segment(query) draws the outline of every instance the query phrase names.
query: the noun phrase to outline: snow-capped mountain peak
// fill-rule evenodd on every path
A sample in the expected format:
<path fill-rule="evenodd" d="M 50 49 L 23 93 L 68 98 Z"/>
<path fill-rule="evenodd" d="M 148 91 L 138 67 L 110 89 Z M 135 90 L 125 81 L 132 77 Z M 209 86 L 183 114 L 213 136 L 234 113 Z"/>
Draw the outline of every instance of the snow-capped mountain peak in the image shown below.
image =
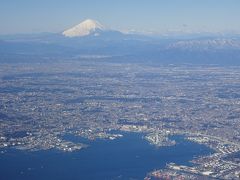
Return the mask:
<path fill-rule="evenodd" d="M 62 34 L 67 37 L 79 37 L 86 36 L 92 34 L 96 36 L 100 33 L 98 32 L 104 31 L 105 29 L 105 27 L 103 25 L 96 21 L 95 20 L 87 19 L 81 23 L 69 29 L 64 31 Z"/>

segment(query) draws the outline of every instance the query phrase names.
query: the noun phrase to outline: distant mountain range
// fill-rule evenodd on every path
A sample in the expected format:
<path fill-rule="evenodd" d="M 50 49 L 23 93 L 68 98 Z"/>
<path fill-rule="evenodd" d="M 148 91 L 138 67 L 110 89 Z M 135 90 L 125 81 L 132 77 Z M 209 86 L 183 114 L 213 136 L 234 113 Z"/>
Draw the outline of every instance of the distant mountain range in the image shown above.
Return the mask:
<path fill-rule="evenodd" d="M 240 41 L 239 39 L 235 39 L 218 38 L 214 39 L 210 39 L 194 40 L 187 40 L 183 41 L 183 40 L 170 44 L 168 48 L 172 48 L 184 50 L 207 50 L 205 51 L 213 49 L 217 50 L 226 49 L 236 49 L 236 50 L 240 49 Z"/>
<path fill-rule="evenodd" d="M 60 33 L 46 33 L 34 34 L 14 35 L 0 36 L 0 62 L 21 61 L 28 59 L 35 62 L 39 59 L 51 59 L 52 61 L 58 57 L 69 59 L 93 59 L 97 57 L 103 59 L 112 57 L 111 60 L 122 62 L 134 62 L 169 63 L 214 64 L 227 65 L 240 65 L 240 35 L 229 35 L 225 36 L 215 35 L 209 35 L 203 34 L 203 36 L 194 34 L 173 36 L 150 36 L 139 34 L 126 34 L 116 30 L 112 30 L 105 27 L 97 21 L 88 19 L 77 25 Z"/>

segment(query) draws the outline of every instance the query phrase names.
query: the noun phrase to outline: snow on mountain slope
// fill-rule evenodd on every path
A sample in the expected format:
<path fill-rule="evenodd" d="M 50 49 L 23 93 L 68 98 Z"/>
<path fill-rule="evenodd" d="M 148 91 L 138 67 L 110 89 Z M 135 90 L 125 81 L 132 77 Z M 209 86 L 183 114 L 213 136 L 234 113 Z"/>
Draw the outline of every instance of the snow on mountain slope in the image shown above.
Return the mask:
<path fill-rule="evenodd" d="M 62 34 L 67 37 L 81 37 L 85 36 L 90 35 L 98 36 L 100 32 L 107 30 L 105 28 L 105 27 L 98 22 L 94 20 L 88 19 L 81 23 L 69 29 L 64 31 Z"/>

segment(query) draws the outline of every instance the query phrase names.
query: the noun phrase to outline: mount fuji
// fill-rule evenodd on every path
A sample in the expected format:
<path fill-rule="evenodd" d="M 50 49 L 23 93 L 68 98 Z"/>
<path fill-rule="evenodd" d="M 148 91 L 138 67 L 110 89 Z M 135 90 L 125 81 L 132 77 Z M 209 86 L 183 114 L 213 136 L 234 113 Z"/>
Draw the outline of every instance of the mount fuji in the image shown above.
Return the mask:
<path fill-rule="evenodd" d="M 95 20 L 87 19 L 81 23 L 69 29 L 64 31 L 62 34 L 67 37 L 80 37 L 84 36 L 91 35 L 97 36 L 104 31 L 106 31 L 106 29 L 103 25 L 96 21 Z"/>
<path fill-rule="evenodd" d="M 84 37 L 98 37 L 107 35 L 108 36 L 112 37 L 113 35 L 116 36 L 123 36 L 124 34 L 119 31 L 113 30 L 107 28 L 97 21 L 96 20 L 88 19 L 75 26 L 62 32 L 62 35 L 69 38 Z"/>

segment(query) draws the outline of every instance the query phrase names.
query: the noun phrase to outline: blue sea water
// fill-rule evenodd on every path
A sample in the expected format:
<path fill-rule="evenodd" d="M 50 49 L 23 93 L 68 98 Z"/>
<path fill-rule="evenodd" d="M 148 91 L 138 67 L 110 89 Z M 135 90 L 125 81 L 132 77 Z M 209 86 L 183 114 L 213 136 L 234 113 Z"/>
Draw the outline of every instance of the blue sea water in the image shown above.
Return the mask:
<path fill-rule="evenodd" d="M 0 179 L 3 180 L 116 180 L 143 179 L 148 172 L 160 168 L 164 168 L 167 163 L 173 162 L 184 165 L 192 165 L 188 162 L 197 156 L 210 154 L 213 151 L 203 145 L 200 145 L 186 140 L 181 136 L 172 137 L 177 141 L 177 146 L 157 148 L 151 145 L 142 138 L 142 134 L 134 133 L 124 133 L 124 137 L 113 141 L 107 140 L 103 140 L 89 141 L 90 147 L 76 152 L 69 153 L 52 150 L 35 152 L 30 152 L 15 150 L 9 150 L 5 153 L 0 155 Z M 81 138 L 68 136 L 67 138 L 73 141 L 81 141 Z"/>

